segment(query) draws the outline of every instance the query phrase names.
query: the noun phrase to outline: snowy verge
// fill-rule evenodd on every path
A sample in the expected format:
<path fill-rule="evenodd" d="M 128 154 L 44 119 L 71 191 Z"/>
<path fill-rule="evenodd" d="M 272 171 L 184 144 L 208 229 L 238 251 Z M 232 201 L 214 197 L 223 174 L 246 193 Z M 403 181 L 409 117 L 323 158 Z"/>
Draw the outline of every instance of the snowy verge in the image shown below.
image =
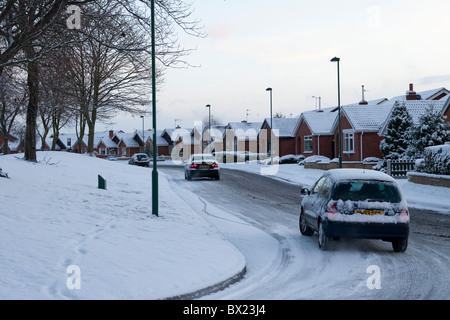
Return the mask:
<path fill-rule="evenodd" d="M 246 262 L 241 252 L 172 190 L 164 173 L 159 172 L 159 218 L 151 214 L 151 168 L 137 167 L 65 152 L 38 152 L 38 163 L 34 164 L 22 160 L 13 155 L 0 157 L 0 165 L 9 175 L 10 179 L 0 179 L 0 259 L 2 266 L 0 277 L 0 299 L 162 299 L 201 290 L 231 278 L 243 270 Z M 107 190 L 97 188 L 97 174 L 107 180 Z"/>

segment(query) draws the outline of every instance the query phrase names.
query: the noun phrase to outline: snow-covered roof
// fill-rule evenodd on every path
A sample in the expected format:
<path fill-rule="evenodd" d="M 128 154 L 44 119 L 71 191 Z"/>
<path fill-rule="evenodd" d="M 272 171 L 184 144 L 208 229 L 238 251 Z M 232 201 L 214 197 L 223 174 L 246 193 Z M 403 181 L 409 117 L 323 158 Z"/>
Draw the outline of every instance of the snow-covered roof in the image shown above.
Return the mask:
<path fill-rule="evenodd" d="M 164 130 L 157 130 L 156 133 L 156 145 L 159 146 L 168 146 L 169 144 L 166 139 L 162 137 L 162 135 L 164 132 Z M 145 132 L 145 136 L 146 140 L 154 141 L 153 140 L 153 129 L 151 129 Z M 141 135 L 138 136 L 140 137 L 142 141 L 142 139 Z"/>
<path fill-rule="evenodd" d="M 446 99 L 436 100 L 416 100 L 394 101 L 389 101 L 388 105 L 392 106 L 387 118 L 390 118 L 393 108 L 395 105 L 404 103 L 408 111 L 412 118 L 413 123 L 417 124 L 419 122 L 419 118 L 428 110 L 430 106 L 433 106 L 434 110 L 441 112 L 448 106 L 450 102 L 450 98 L 448 96 Z M 383 136 L 389 121 L 385 121 L 379 131 L 379 135 Z"/>
<path fill-rule="evenodd" d="M 385 122 L 392 108 L 392 104 L 386 102 L 380 105 L 360 105 L 356 104 L 343 106 L 341 110 L 345 115 L 347 119 L 350 123 L 354 130 L 359 131 L 368 131 L 377 132 Z"/>
<path fill-rule="evenodd" d="M 279 137 L 295 137 L 298 127 L 300 120 L 300 116 L 299 116 L 295 118 L 273 118 L 272 121 L 272 125 L 274 130 L 274 134 L 278 136 Z M 265 121 L 269 127 L 270 128 L 271 121 L 270 118 L 266 118 Z"/>
<path fill-rule="evenodd" d="M 310 130 L 313 135 L 321 135 L 331 134 L 331 129 L 332 131 L 333 124 L 336 119 L 338 113 L 331 111 L 336 108 L 330 108 L 322 109 L 322 111 L 310 111 L 302 113 L 301 117 L 304 119 Z"/>
<path fill-rule="evenodd" d="M 136 131 L 132 133 L 129 133 L 119 132 L 114 135 L 119 138 L 120 142 L 118 143 L 119 145 L 122 140 L 126 146 L 129 147 L 140 147 L 139 143 L 134 139 L 135 135 L 136 135 Z"/>
<path fill-rule="evenodd" d="M 264 122 L 252 122 L 243 121 L 239 122 L 231 122 L 227 125 L 227 129 L 230 129 L 234 131 L 234 133 L 235 137 L 239 140 L 256 140 L 260 129 L 263 123 Z"/>
<path fill-rule="evenodd" d="M 103 137 L 101 138 L 96 146 L 97 147 L 102 143 L 104 144 L 106 148 L 117 148 L 117 144 L 108 136 L 109 137 Z"/>
<path fill-rule="evenodd" d="M 443 87 L 439 88 L 418 92 L 416 94 L 421 97 L 419 98 L 422 100 L 432 100 L 438 98 L 440 95 L 445 94 L 445 96 L 440 98 L 439 100 L 446 100 L 448 99 L 448 95 L 450 95 L 450 91 Z M 398 101 L 398 102 L 407 100 L 406 99 L 406 94 L 404 95 L 400 95 L 392 98 L 388 101 Z M 416 100 L 412 100 L 410 101 L 414 101 Z"/>

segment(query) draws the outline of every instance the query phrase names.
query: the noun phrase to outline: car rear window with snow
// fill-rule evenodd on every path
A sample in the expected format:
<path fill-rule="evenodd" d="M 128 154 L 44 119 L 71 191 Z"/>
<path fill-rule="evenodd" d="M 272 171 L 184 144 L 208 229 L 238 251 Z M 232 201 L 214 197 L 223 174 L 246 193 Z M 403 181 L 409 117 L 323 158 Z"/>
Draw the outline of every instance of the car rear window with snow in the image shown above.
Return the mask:
<path fill-rule="evenodd" d="M 333 190 L 332 199 L 336 200 L 351 201 L 365 201 L 363 200 L 373 201 L 397 203 L 401 201 L 400 195 L 395 185 L 388 182 L 364 181 L 345 181 L 343 182 L 338 182 Z"/>

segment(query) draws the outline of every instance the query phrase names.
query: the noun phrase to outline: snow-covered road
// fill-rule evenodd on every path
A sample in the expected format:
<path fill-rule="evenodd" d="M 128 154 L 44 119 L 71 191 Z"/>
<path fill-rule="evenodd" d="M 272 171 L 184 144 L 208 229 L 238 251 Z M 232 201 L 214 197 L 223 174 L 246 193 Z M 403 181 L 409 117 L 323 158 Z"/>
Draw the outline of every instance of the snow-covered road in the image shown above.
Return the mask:
<path fill-rule="evenodd" d="M 408 250 L 402 254 L 393 253 L 391 243 L 374 240 L 339 240 L 331 252 L 320 251 L 317 244 L 317 235 L 310 237 L 301 236 L 298 229 L 298 212 L 301 199 L 298 186 L 273 179 L 240 171 L 222 170 L 221 181 L 185 181 L 181 168 L 162 168 L 169 176 L 172 188 L 197 210 L 203 212 L 204 217 L 220 231 L 246 256 L 247 272 L 244 279 L 223 291 L 204 297 L 208 299 L 365 299 L 447 299 L 450 295 L 450 239 L 449 216 L 411 209 L 411 232 Z M 242 228 L 248 228 L 244 234 Z"/>

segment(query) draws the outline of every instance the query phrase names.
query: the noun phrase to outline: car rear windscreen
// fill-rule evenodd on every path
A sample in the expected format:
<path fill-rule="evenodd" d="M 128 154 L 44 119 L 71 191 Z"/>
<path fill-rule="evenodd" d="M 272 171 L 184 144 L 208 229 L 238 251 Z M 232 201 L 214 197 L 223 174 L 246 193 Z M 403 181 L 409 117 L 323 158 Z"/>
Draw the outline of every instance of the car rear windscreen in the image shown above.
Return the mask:
<path fill-rule="evenodd" d="M 332 198 L 333 200 L 354 201 L 363 201 L 367 200 L 372 201 L 386 202 L 397 203 L 401 201 L 399 192 L 396 186 L 388 182 L 378 182 L 356 181 L 346 181 L 344 182 L 338 182 L 333 191 Z"/>

